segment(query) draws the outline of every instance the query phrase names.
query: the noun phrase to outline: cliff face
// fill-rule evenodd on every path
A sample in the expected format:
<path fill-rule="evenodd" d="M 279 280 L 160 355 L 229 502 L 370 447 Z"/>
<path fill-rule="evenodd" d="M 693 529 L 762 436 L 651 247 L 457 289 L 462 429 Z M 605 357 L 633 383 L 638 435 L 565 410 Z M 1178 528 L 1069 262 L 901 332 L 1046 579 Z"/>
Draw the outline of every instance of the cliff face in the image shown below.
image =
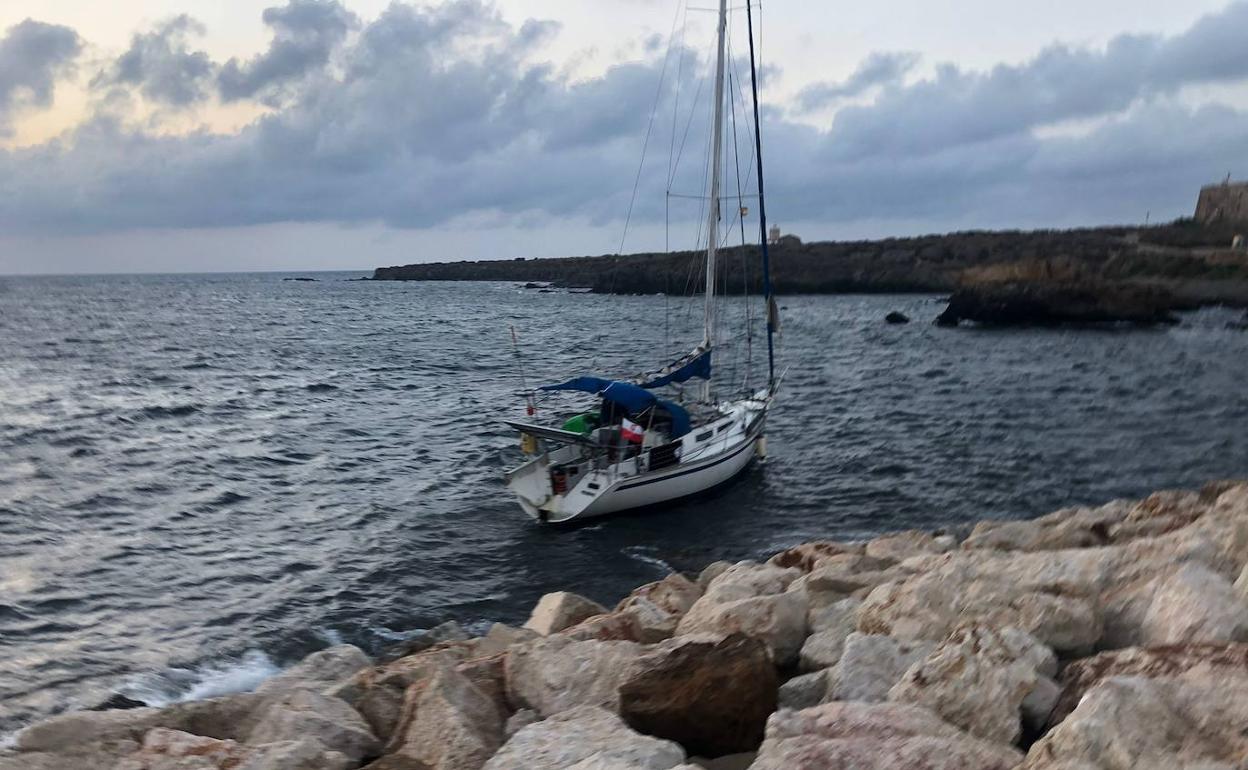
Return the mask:
<path fill-rule="evenodd" d="M 1207 225 L 1223 223 L 1228 224 L 1236 224 L 1242 227 L 1248 227 L 1248 182 L 1232 183 L 1227 183 L 1207 186 L 1201 189 L 1195 216 L 1197 221 Z"/>
<path fill-rule="evenodd" d="M 1111 273 L 1115 279 L 1154 276 L 1165 278 L 1224 280 L 1227 270 L 1218 271 L 1192 251 L 1230 244 L 1230 235 L 1220 229 L 1181 223 L 1145 229 L 1115 227 L 1061 231 L 979 231 L 873 241 L 785 243 L 772 247 L 773 276 L 778 294 L 952 292 L 968 270 L 997 265 L 1057 259 L 1076 262 L 1097 273 Z M 648 293 L 691 294 L 702 290 L 701 251 L 584 257 L 429 263 L 377 268 L 374 280 L 446 281 L 541 281 L 564 287 L 584 287 L 600 293 Z M 721 252 L 721 285 L 758 292 L 761 288 L 758 247 L 736 248 Z"/>

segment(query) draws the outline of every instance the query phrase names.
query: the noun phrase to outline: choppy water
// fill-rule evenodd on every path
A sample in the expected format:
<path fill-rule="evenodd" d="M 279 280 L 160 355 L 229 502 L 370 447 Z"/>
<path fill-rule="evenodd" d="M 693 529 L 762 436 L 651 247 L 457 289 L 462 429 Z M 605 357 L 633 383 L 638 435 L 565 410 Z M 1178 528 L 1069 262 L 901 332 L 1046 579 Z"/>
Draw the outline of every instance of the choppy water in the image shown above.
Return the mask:
<path fill-rule="evenodd" d="M 318 283 L 285 282 L 277 275 L 0 278 L 0 733 L 39 715 L 96 703 L 116 691 L 155 701 L 241 689 L 312 649 L 344 639 L 372 650 L 450 617 L 469 623 L 521 619 L 537 595 L 568 587 L 608 603 L 672 567 L 695 569 L 714 559 L 757 556 L 807 538 L 860 536 L 901 527 L 945 527 L 987 516 L 1030 516 L 1060 507 L 1248 472 L 1248 334 L 1223 328 L 1230 315 L 1204 311 L 1165 331 L 986 331 L 936 329 L 927 323 L 941 307 L 929 297 L 803 297 L 785 299 L 784 358 L 791 368 L 769 431 L 770 459 L 721 496 L 657 514 L 617 518 L 572 531 L 539 530 L 503 494 L 500 453 L 515 444 L 496 418 L 522 415 L 508 326 L 520 330 L 529 381 L 590 371 L 622 375 L 659 360 L 665 337 L 691 336 L 701 316 L 684 301 L 536 293 L 505 284 L 347 283 L 348 274 L 322 274 Z M 886 326 L 881 318 L 895 308 L 917 319 L 909 326 Z"/>

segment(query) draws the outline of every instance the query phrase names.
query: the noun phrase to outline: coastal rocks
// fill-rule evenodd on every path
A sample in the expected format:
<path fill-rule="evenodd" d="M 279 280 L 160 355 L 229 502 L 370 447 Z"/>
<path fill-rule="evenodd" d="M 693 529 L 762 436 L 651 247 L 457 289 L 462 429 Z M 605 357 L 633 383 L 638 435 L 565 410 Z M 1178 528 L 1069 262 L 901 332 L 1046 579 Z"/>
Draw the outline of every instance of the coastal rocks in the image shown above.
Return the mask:
<path fill-rule="evenodd" d="M 829 668 L 794 677 L 780 686 L 778 696 L 778 704 L 781 708 L 794 709 L 802 709 L 818 705 L 823 702 L 833 686 L 831 677 L 835 677 L 835 669 Z"/>
<path fill-rule="evenodd" d="M 910 322 L 909 317 L 902 313 L 895 311 L 888 313 L 885 317 L 885 323 L 896 325 L 901 324 L 906 324 Z"/>
<path fill-rule="evenodd" d="M 619 686 L 630 674 L 643 649 L 640 645 L 625 641 L 574 641 L 555 635 L 530 644 L 514 647 L 507 656 L 504 667 L 508 700 L 516 707 L 529 708 L 546 717 L 580 706 L 592 705 L 618 713 L 620 703 Z"/>
<path fill-rule="evenodd" d="M 352 645 L 339 645 L 313 653 L 285 671 L 268 679 L 257 688 L 256 692 L 262 694 L 276 694 L 302 688 L 320 690 L 332 687 L 371 665 L 371 660 L 362 650 Z"/>
<path fill-rule="evenodd" d="M 859 770 L 957 770 L 972 768 L 979 770 L 1007 770 L 1018 765 L 1023 756 L 1012 747 L 980 740 L 963 732 L 926 709 L 912 705 L 889 703 L 834 702 L 799 711 L 780 710 L 769 719 L 765 739 L 751 770 L 777 770 L 851 768 Z"/>
<path fill-rule="evenodd" d="M 691 752 L 711 757 L 751 750 L 761 742 L 766 721 L 777 705 L 777 676 L 769 651 L 762 641 L 738 633 L 719 638 L 690 636 L 669 640 L 643 655 L 619 685 L 620 713 L 629 725 L 642 733 L 676 741 Z"/>
<path fill-rule="evenodd" d="M 1074 712 L 1030 748 L 1023 770 L 1053 770 L 1082 767 L 1112 770 L 1183 768 L 1240 768 L 1248 757 L 1248 739 L 1242 728 L 1248 721 L 1248 679 L 1241 675 L 1205 677 L 1198 681 L 1123 676 L 1107 678 L 1084 695 Z"/>
<path fill-rule="evenodd" d="M 861 544 L 842 543 L 833 541 L 817 541 L 798 545 L 776 554 L 768 560 L 768 564 L 782 568 L 796 568 L 803 572 L 810 572 L 821 560 L 834 556 L 846 554 L 862 555 L 865 547 Z"/>
<path fill-rule="evenodd" d="M 709 590 L 681 620 L 677 630 L 678 636 L 703 633 L 729 634 L 740 633 L 759 638 L 767 644 L 777 665 L 786 666 L 794 663 L 806 638 L 807 624 L 807 600 L 801 593 L 783 593 L 718 602 Z"/>
<path fill-rule="evenodd" d="M 835 665 L 840 659 L 847 638 L 855 629 L 858 609 L 861 605 L 861 600 L 849 598 L 817 610 L 813 606 L 808 612 L 808 623 L 812 632 L 803 644 L 799 654 L 800 668 L 804 671 L 814 671 Z"/>
<path fill-rule="evenodd" d="M 412 719 L 394 752 L 422 762 L 431 770 L 479 770 L 503 743 L 505 714 L 500 711 L 494 701 L 458 671 L 441 671 L 423 688 Z"/>
<path fill-rule="evenodd" d="M 925 658 L 934 647 L 934 643 L 923 641 L 908 641 L 880 635 L 868 635 L 855 632 L 848 636 L 840 659 L 829 681 L 830 688 L 825 700 L 881 702 L 886 700 L 891 689 L 913 664 Z"/>
<path fill-rule="evenodd" d="M 942 553 L 952 550 L 956 545 L 954 538 L 947 536 L 939 536 L 916 530 L 908 530 L 875 538 L 865 545 L 865 556 L 875 559 L 899 562 L 913 556 L 931 553 Z"/>
<path fill-rule="evenodd" d="M 1193 669 L 1203 669 L 1216 676 L 1237 676 L 1248 670 L 1248 644 L 1233 643 L 1229 644 L 1189 644 L 1147 648 L 1133 648 L 1104 652 L 1091 657 L 1071 662 L 1064 668 L 1060 679 L 1061 693 L 1047 721 L 1050 726 L 1060 723 L 1072 712 L 1086 693 L 1102 681 L 1117 676 L 1137 676 L 1149 678 L 1180 678 Z"/>
<path fill-rule="evenodd" d="M 653 643 L 673 636 L 680 621 L 702 595 L 704 590 L 697 584 L 674 572 L 662 580 L 645 585 L 635 590 L 616 606 L 615 613 L 634 618 L 637 630 L 637 641 Z"/>
<path fill-rule="evenodd" d="M 380 753 L 381 745 L 361 715 L 340 699 L 326 696 L 309 690 L 296 690 L 270 704 L 249 734 L 247 742 L 253 745 L 299 740 L 308 736 L 315 736 L 328 750 L 338 752 L 358 763 L 362 758 Z"/>
<path fill-rule="evenodd" d="M 224 741 L 161 728 L 157 728 L 148 732 L 140 749 L 111 766 L 110 770 L 345 770 L 356 765 L 348 757 L 337 752 L 327 751 L 320 741 L 311 737 L 257 746 L 245 746 L 231 740 Z"/>
<path fill-rule="evenodd" d="M 671 770 L 685 762 L 685 751 L 673 742 L 641 735 L 633 731 L 616 715 L 604 709 L 583 705 L 522 728 L 485 765 L 485 770 L 566 770 L 583 762 L 598 762 L 603 767 L 622 767 L 640 770 Z"/>
<path fill-rule="evenodd" d="M 750 598 L 782 593 L 792 582 L 801 576 L 801 571 L 791 568 L 783 568 L 772 565 L 743 561 L 729 567 L 716 576 L 708 585 L 703 596 L 694 604 L 705 603 L 722 603 L 739 599 Z"/>
<path fill-rule="evenodd" d="M 950 297 L 947 309 L 935 320 L 938 326 L 956 326 L 963 320 L 990 327 L 1028 326 L 1093 325 L 1124 323 L 1139 325 L 1174 324 L 1179 320 L 1170 312 L 1176 301 L 1168 292 L 1149 286 L 1087 280 L 1080 281 L 981 283 L 960 288 Z"/>
<path fill-rule="evenodd" d="M 1224 642 L 1248 640 L 1248 603 L 1225 578 L 1200 565 L 1189 564 L 1181 567 L 1173 574 L 1156 582 L 1152 601 L 1143 620 L 1143 643 L 1149 646 L 1198 642 Z"/>
<path fill-rule="evenodd" d="M 1020 736 L 1022 703 L 1037 688 L 1041 675 L 1036 668 L 1052 674 L 1056 669 L 1056 661 L 1051 652 L 1024 633 L 1010 628 L 1000 632 L 986 627 L 974 626 L 959 630 L 938 646 L 923 660 L 908 669 L 899 682 L 889 690 L 888 700 L 925 706 L 945 720 L 980 738 L 995 742 L 1014 744 Z M 1052 707 L 1056 686 L 1046 687 L 1040 702 Z M 1042 723 L 1047 713 L 1031 719 Z"/>
<path fill-rule="evenodd" d="M 524 627 L 544 636 L 565 630 L 595 615 L 606 614 L 608 610 L 595 602 L 570 592 L 556 592 L 542 596 Z"/>

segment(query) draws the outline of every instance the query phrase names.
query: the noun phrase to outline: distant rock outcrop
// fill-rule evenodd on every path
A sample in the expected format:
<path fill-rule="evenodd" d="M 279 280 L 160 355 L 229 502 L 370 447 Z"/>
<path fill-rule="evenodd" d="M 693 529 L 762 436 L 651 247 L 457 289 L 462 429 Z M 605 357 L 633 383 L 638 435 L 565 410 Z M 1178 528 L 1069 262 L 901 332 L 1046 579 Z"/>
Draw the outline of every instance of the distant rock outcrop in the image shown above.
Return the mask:
<path fill-rule="evenodd" d="M 1035 326 L 1090 325 L 1124 323 L 1138 325 L 1172 324 L 1178 321 L 1171 311 L 1177 303 L 1172 295 L 1160 289 L 1126 284 L 1085 282 L 1050 284 L 1028 283 L 985 284 L 963 287 L 953 294 L 946 309 L 935 321 L 940 326 L 955 326 L 964 320 L 985 326 Z"/>

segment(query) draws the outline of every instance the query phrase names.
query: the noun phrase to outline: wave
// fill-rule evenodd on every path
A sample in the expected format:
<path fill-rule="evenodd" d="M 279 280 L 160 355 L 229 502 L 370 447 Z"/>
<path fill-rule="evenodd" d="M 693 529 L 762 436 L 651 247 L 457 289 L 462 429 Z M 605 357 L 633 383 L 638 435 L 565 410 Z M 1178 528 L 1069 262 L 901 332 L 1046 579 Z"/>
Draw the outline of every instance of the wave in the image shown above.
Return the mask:
<path fill-rule="evenodd" d="M 213 661 L 193 669 L 171 667 L 162 672 L 140 675 L 125 683 L 119 690 L 120 694 L 152 706 L 161 707 L 176 703 L 198 700 L 254 690 L 263 682 L 282 671 L 267 654 L 259 650 L 250 650 L 238 658 Z"/>

